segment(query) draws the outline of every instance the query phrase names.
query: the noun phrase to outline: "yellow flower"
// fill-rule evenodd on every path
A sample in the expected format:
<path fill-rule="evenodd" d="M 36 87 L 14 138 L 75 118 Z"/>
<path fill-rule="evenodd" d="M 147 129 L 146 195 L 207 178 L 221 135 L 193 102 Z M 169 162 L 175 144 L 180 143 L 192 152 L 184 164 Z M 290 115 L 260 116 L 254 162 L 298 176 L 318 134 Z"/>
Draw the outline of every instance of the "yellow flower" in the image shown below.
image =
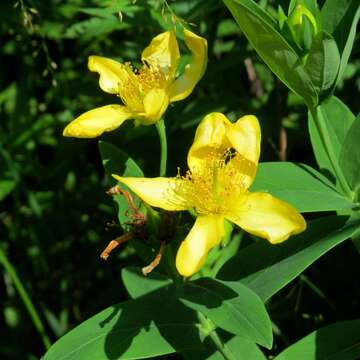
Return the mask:
<path fill-rule="evenodd" d="M 189 95 L 205 72 L 207 61 L 207 40 L 185 29 L 184 34 L 184 40 L 192 55 L 192 60 L 186 67 L 183 74 L 176 78 L 176 72 L 180 54 L 178 45 L 174 31 L 167 31 L 156 36 L 144 50 L 141 57 L 143 65 L 139 71 L 135 71 L 129 63 L 122 64 L 109 58 L 94 56 L 89 57 L 88 66 L 91 71 L 98 72 L 100 76 L 99 81 L 100 88 L 107 93 L 114 94 L 120 97 L 124 105 L 114 104 L 97 108 L 84 113 L 70 123 L 63 131 L 64 136 L 84 138 L 96 137 L 107 131 L 111 131 L 117 128 L 127 119 L 134 119 L 144 125 L 154 124 L 160 119 L 170 103 L 184 99 Z"/>
<path fill-rule="evenodd" d="M 204 118 L 197 129 L 194 141 L 188 153 L 188 162 L 189 170 L 185 176 L 178 176 L 174 178 L 136 178 L 113 176 L 119 181 L 125 184 L 144 201 L 152 206 L 171 211 L 194 209 L 197 214 L 195 223 L 186 238 L 181 244 L 176 257 L 176 265 L 179 273 L 185 276 L 190 276 L 200 269 L 210 249 L 220 242 L 224 234 L 224 219 L 228 220 L 236 224 L 251 234 L 264 238 L 275 244 L 286 240 L 290 235 L 299 233 L 305 230 L 306 224 L 304 219 L 295 208 L 267 193 L 248 191 L 256 173 L 260 151 L 260 129 L 257 117 L 250 115 L 244 116 L 232 124 L 222 113 L 211 113 Z"/>

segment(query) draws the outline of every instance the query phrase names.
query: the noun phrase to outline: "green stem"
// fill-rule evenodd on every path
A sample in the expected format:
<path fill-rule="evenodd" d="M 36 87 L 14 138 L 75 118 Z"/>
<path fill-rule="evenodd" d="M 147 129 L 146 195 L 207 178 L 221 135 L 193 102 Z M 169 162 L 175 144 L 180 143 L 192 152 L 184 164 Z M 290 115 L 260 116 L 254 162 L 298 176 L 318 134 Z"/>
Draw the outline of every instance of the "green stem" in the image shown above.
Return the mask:
<path fill-rule="evenodd" d="M 216 327 L 215 326 L 210 319 L 209 319 L 200 312 L 196 312 L 201 325 L 203 329 L 210 337 L 218 351 L 219 351 L 225 360 L 239 360 L 239 357 L 235 358 L 234 356 L 223 342 L 216 331 Z"/>
<path fill-rule="evenodd" d="M 46 349 L 49 349 L 51 345 L 49 338 L 46 333 L 42 322 L 28 294 L 25 288 L 17 274 L 15 269 L 9 261 L 6 256 L 4 251 L 0 246 L 0 262 L 4 267 L 7 272 L 11 278 L 32 320 L 34 325 L 42 339 L 44 345 Z"/>
<path fill-rule="evenodd" d="M 340 186 L 345 194 L 350 198 L 353 199 L 353 193 L 350 188 L 339 165 L 338 161 L 333 149 L 328 131 L 322 114 L 318 106 L 315 108 L 309 108 L 320 136 L 321 140 L 324 147 L 329 160 L 334 170 L 336 177 L 339 182 Z"/>
<path fill-rule="evenodd" d="M 164 119 L 160 119 L 156 124 L 156 127 L 159 135 L 160 141 L 161 150 L 160 169 L 160 176 L 164 176 L 166 175 L 167 155 L 167 140 Z"/>

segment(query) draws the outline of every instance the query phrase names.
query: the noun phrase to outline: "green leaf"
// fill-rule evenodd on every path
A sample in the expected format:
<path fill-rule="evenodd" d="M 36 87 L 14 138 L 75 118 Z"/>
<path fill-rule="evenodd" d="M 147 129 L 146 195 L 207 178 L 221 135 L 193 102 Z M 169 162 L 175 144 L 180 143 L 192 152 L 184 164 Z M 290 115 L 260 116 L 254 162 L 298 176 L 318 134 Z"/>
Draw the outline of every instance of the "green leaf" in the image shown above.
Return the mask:
<path fill-rule="evenodd" d="M 117 20 L 121 20 L 120 17 L 120 13 L 124 14 L 124 17 L 132 15 L 140 9 L 136 4 L 127 0 L 121 0 L 119 1 L 113 1 L 110 3 L 103 3 L 104 8 L 100 8 L 96 7 L 92 8 L 80 8 L 79 11 L 90 15 L 105 18 L 114 18 L 114 14 Z"/>
<path fill-rule="evenodd" d="M 286 349 L 272 360 L 296 360 L 300 359 L 313 360 L 356 360 L 360 358 L 360 320 L 353 320 L 351 321 L 342 321 L 322 328 L 313 332 Z"/>
<path fill-rule="evenodd" d="M 255 180 L 251 188 L 252 191 L 268 191 L 273 195 L 293 205 L 299 212 L 326 211 L 330 211 L 342 209 L 351 209 L 353 205 L 351 201 L 339 194 L 331 183 L 314 169 L 306 165 L 287 162 L 270 162 L 266 163 L 260 163 Z"/>
<path fill-rule="evenodd" d="M 225 246 L 221 243 L 219 250 L 220 253 L 218 258 L 209 271 L 211 271 L 209 276 L 212 277 L 216 277 L 217 272 L 218 272 L 225 263 L 237 253 L 240 247 L 241 243 L 244 233 L 243 231 L 239 232 L 236 233 L 231 236 L 233 227 L 232 228 L 228 238 L 229 240 L 226 244 Z"/>
<path fill-rule="evenodd" d="M 323 30 L 329 33 L 334 37 L 341 55 L 341 60 L 336 83 L 338 83 L 344 72 L 350 56 L 356 33 L 356 29 L 360 16 L 360 4 L 358 0 L 327 0 L 321 10 L 323 25 Z"/>
<path fill-rule="evenodd" d="M 118 182 L 110 175 L 117 174 L 122 176 L 135 177 L 142 177 L 144 176 L 142 171 L 135 161 L 124 152 L 115 146 L 109 143 L 103 141 L 99 141 L 99 148 L 102 159 L 102 163 L 106 173 L 109 177 L 109 183 L 113 186 Z M 121 195 L 114 195 L 113 198 L 118 206 L 118 216 L 120 224 L 124 224 L 128 221 L 132 220 L 127 214 L 127 212 L 129 205 L 125 197 Z M 137 196 L 133 194 L 134 203 L 138 209 L 141 205 L 140 199 Z M 123 190 L 130 191 L 123 183 L 121 186 Z"/>
<path fill-rule="evenodd" d="M 299 3 L 305 6 L 307 7 L 315 17 L 318 10 L 317 0 L 291 0 L 289 6 L 289 13 L 294 8 L 297 3 Z"/>
<path fill-rule="evenodd" d="M 233 334 L 235 334 L 269 348 L 272 346 L 272 333 L 271 322 L 264 305 L 258 296 L 245 286 L 237 282 L 232 282 L 220 281 L 209 278 L 204 278 L 186 283 L 179 289 L 178 293 L 181 301 L 189 307 L 200 312 L 213 321 L 215 325 Z"/>
<path fill-rule="evenodd" d="M 15 187 L 16 186 L 16 182 L 13 180 L 0 180 L 0 201 L 4 199 L 6 196 L 10 194 Z"/>
<path fill-rule="evenodd" d="M 118 359 L 127 360 L 142 359 L 171 353 L 187 349 L 202 349 L 203 345 L 199 333 L 197 319 L 194 312 L 182 305 L 174 295 L 175 293 L 173 288 L 162 289 L 143 297 L 123 303 L 112 306 L 102 311 L 81 324 L 57 341 L 44 356 L 44 360 L 85 360 L 94 359 L 99 360 Z"/>
<path fill-rule="evenodd" d="M 281 6 L 280 4 L 278 7 L 278 22 L 280 29 L 283 29 L 283 27 L 288 17 L 285 13 L 282 7 Z"/>
<path fill-rule="evenodd" d="M 275 21 L 259 6 L 251 0 L 224 0 L 224 2 L 229 9 L 244 34 L 263 60 L 276 75 L 283 82 L 294 92 L 303 97 L 309 107 L 317 104 L 318 100 L 318 95 L 306 70 L 299 56 L 282 35 L 277 31 Z"/>
<path fill-rule="evenodd" d="M 338 73 L 340 62 L 340 55 L 335 41 L 332 36 L 324 32 L 319 32 L 313 40 L 312 45 L 308 54 L 305 67 L 317 92 L 320 93 L 328 92 L 333 87 Z"/>
<path fill-rule="evenodd" d="M 323 117 L 333 150 L 337 159 L 340 157 L 340 152 L 346 136 L 355 118 L 355 117 L 346 105 L 341 100 L 334 96 L 332 96 L 329 100 L 321 104 L 319 108 Z M 319 166 L 323 173 L 335 182 L 335 172 L 330 161 L 329 161 L 318 131 L 310 113 L 309 112 L 308 122 L 311 141 L 315 156 Z"/>
<path fill-rule="evenodd" d="M 111 144 L 104 141 L 99 141 L 99 148 L 102 159 L 103 165 L 107 174 L 111 177 L 112 174 L 119 174 L 123 176 L 143 177 L 144 175 L 141 169 L 131 157 L 123 151 L 117 147 Z M 117 181 L 113 180 L 114 184 Z"/>
<path fill-rule="evenodd" d="M 359 226 L 359 222 L 355 222 L 343 225 L 347 217 L 341 217 L 331 216 L 309 222 L 307 230 L 302 234 L 293 237 L 281 244 L 277 245 L 272 245 L 264 240 L 261 240 L 245 248 L 223 266 L 217 277 L 226 280 L 239 280 L 258 294 L 263 301 L 268 299 L 296 277 L 316 260 L 334 247 L 350 237 Z"/>
<path fill-rule="evenodd" d="M 130 27 L 130 25 L 124 22 L 120 22 L 120 21 L 116 16 L 112 16 L 112 18 L 101 18 L 95 17 L 82 21 L 76 23 L 70 26 L 66 31 L 64 35 L 65 38 L 81 38 L 85 40 L 89 40 L 93 38 L 101 35 L 105 35 L 113 32 L 116 30 L 122 30 Z"/>
<path fill-rule="evenodd" d="M 114 15 L 114 13 L 111 8 L 80 8 L 79 11 L 80 12 L 90 15 L 113 20 L 117 18 Z"/>
<path fill-rule="evenodd" d="M 360 115 L 358 115 L 349 130 L 346 136 L 341 150 L 339 163 L 350 186 L 354 191 L 358 193 L 360 189 L 360 149 L 359 145 L 360 133 Z"/>
<path fill-rule="evenodd" d="M 228 341 L 227 340 L 226 346 L 234 355 L 235 360 L 240 353 L 242 359 L 257 360 L 265 360 L 267 359 L 258 347 L 252 342 L 239 336 L 235 336 Z M 222 355 L 218 352 L 208 358 L 208 360 L 223 360 Z"/>
<path fill-rule="evenodd" d="M 266 360 L 266 357 L 258 347 L 256 344 L 248 340 L 238 336 L 234 336 L 225 342 L 228 352 L 232 354 L 235 360 L 241 354 L 242 359 L 257 360 Z M 224 358 L 219 351 L 216 351 L 213 344 L 209 343 L 204 351 L 188 351 L 182 352 L 182 354 L 186 360 L 197 360 L 201 359 L 212 360 L 224 360 Z"/>
<path fill-rule="evenodd" d="M 145 277 L 142 273 L 140 268 L 132 267 L 122 268 L 122 272 L 121 274 L 124 285 L 126 289 L 132 298 L 137 298 L 154 291 L 165 286 L 172 284 L 171 280 L 165 276 L 154 271 Z"/>

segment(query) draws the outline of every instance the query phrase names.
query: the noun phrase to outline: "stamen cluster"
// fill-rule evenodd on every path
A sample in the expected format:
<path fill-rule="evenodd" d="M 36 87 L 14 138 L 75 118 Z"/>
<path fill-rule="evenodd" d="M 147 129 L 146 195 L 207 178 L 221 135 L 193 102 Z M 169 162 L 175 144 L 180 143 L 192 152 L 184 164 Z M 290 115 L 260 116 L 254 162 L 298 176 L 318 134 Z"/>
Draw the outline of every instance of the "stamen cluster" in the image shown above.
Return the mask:
<path fill-rule="evenodd" d="M 140 70 L 134 69 L 130 63 L 125 63 L 124 70 L 125 74 L 123 82 L 119 86 L 119 95 L 123 103 L 134 111 L 139 112 L 143 111 L 143 101 L 144 97 L 149 90 L 156 88 L 163 88 L 165 84 L 165 78 L 159 67 L 153 66 L 150 67 L 145 64 Z"/>
<path fill-rule="evenodd" d="M 247 191 L 244 180 L 246 175 L 241 170 L 241 166 L 242 162 L 239 155 L 228 148 L 222 155 L 217 151 L 210 151 L 208 155 L 197 166 L 190 170 L 183 176 L 177 175 L 181 180 L 175 191 L 181 198 L 185 198 L 190 208 L 194 208 L 199 214 L 224 214 L 233 200 L 240 194 Z"/>

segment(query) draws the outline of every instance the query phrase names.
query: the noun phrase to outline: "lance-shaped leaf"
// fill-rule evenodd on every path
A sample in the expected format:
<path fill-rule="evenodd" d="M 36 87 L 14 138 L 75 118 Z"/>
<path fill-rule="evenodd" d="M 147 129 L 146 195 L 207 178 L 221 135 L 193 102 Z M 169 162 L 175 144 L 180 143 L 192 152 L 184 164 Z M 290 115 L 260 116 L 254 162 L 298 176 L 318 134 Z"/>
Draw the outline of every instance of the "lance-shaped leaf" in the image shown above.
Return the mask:
<path fill-rule="evenodd" d="M 332 90 L 338 73 L 340 62 L 340 54 L 336 43 L 332 36 L 324 32 L 319 32 L 315 37 L 307 57 L 305 67 L 317 92 L 324 97 Z"/>
<path fill-rule="evenodd" d="M 356 29 L 360 16 L 360 4 L 359 0 L 327 0 L 321 10 L 323 25 L 323 30 L 327 32 L 333 36 L 340 52 L 341 58 L 337 81 L 342 77 L 350 56 L 356 33 Z"/>
<path fill-rule="evenodd" d="M 266 356 L 262 352 L 256 344 L 250 341 L 239 336 L 234 336 L 228 340 L 224 342 L 226 346 L 228 353 L 232 354 L 232 355 L 235 360 L 240 353 L 243 359 L 256 360 L 267 360 Z M 185 360 L 197 360 L 201 359 L 212 360 L 224 360 L 223 355 L 217 350 L 212 342 L 208 341 L 206 345 L 206 349 L 202 350 L 188 350 L 181 352 Z"/>
<path fill-rule="evenodd" d="M 323 118 L 325 125 L 325 129 L 327 132 L 331 143 L 332 149 L 335 155 L 336 159 L 340 159 L 340 152 L 345 140 L 345 138 L 351 126 L 355 119 L 355 117 L 348 107 L 339 99 L 333 95 L 331 98 L 319 106 L 318 110 Z M 335 180 L 335 172 L 326 152 L 318 130 L 310 113 L 309 114 L 308 122 L 311 141 L 315 156 L 318 164 L 323 173 L 332 180 Z"/>
<path fill-rule="evenodd" d="M 360 133 L 360 115 L 358 115 L 349 130 L 345 138 L 340 154 L 340 165 L 349 184 L 352 189 L 358 194 L 360 190 L 360 149 L 359 145 Z"/>
<path fill-rule="evenodd" d="M 327 211 L 342 210 L 350 210 L 353 206 L 352 202 L 339 193 L 333 185 L 322 175 L 312 168 L 306 165 L 287 162 L 266 162 L 261 164 L 260 162 L 255 180 L 251 188 L 252 191 L 268 191 L 273 195 L 293 205 L 298 211 L 303 212 Z"/>
<path fill-rule="evenodd" d="M 198 280 L 186 283 L 178 290 L 178 294 L 182 302 L 192 309 L 199 311 L 213 321 L 215 325 L 229 332 L 247 339 L 269 348 L 272 346 L 272 333 L 271 322 L 264 305 L 258 296 L 252 291 L 245 286 L 238 282 L 229 282 L 216 280 L 208 278 L 203 278 Z"/>
<path fill-rule="evenodd" d="M 172 280 L 161 274 L 153 271 L 145 277 L 142 272 L 140 268 L 134 267 L 128 267 L 123 269 L 122 268 L 121 276 L 125 287 L 128 292 L 132 298 L 137 298 L 171 284 Z"/>
<path fill-rule="evenodd" d="M 224 2 L 229 9 L 242 31 L 259 55 L 269 67 L 279 78 L 283 82 L 294 92 L 303 97 L 308 106 L 315 106 L 318 102 L 318 95 L 309 75 L 297 53 L 286 40 L 277 30 L 275 21 L 259 6 L 251 0 L 224 0 Z"/>
<path fill-rule="evenodd" d="M 360 358 L 360 320 L 353 320 L 351 321 L 342 321 L 322 328 L 313 332 L 286 349 L 272 360 L 296 360 L 300 359 L 313 360 L 356 360 Z"/>
<path fill-rule="evenodd" d="M 330 216 L 310 222 L 306 231 L 300 235 L 294 236 L 285 242 L 275 246 L 264 241 L 260 241 L 245 248 L 225 264 L 218 274 L 219 278 L 227 280 L 239 280 L 254 291 L 265 301 L 286 285 L 296 277 L 316 260 L 328 251 L 345 240 L 351 237 L 359 226 L 359 221 L 352 222 L 348 224 L 344 224 L 347 218 L 343 217 Z"/>
<path fill-rule="evenodd" d="M 199 330 L 198 320 L 193 310 L 185 307 L 175 296 L 174 288 L 165 287 L 149 295 L 123 303 L 112 306 L 95 315 L 78 326 L 57 341 L 44 356 L 44 360 L 87 360 L 92 359 L 101 360 L 118 359 L 129 360 L 149 358 L 187 349 L 202 349 L 203 345 Z"/>
<path fill-rule="evenodd" d="M 123 176 L 140 177 L 144 176 L 143 172 L 133 159 L 123 151 L 117 147 L 104 141 L 99 141 L 99 148 L 102 159 L 102 161 L 105 171 L 109 178 L 109 184 L 114 185 L 118 182 L 110 176 L 115 173 Z M 127 212 L 129 205 L 125 197 L 121 195 L 114 195 L 113 197 L 118 206 L 118 216 L 120 224 L 133 220 L 127 216 Z M 133 196 L 134 204 L 139 208 L 141 204 L 139 199 L 134 194 Z M 128 190 L 126 186 L 122 185 L 123 188 Z"/>

